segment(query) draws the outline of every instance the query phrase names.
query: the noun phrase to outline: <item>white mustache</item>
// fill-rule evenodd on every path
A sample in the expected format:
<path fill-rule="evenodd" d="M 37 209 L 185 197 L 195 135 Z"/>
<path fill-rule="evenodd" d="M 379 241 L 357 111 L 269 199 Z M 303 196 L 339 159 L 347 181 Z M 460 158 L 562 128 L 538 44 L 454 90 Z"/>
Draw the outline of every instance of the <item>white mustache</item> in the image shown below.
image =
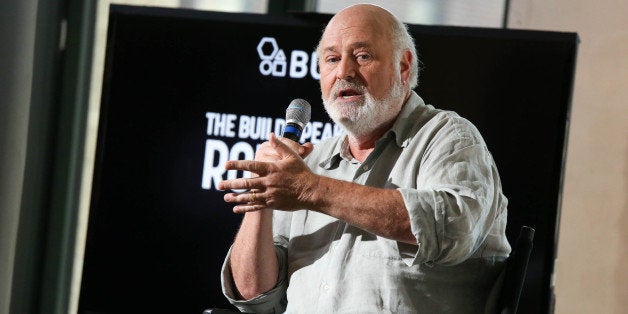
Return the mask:
<path fill-rule="evenodd" d="M 353 81 L 341 80 L 337 80 L 332 89 L 332 94 L 334 98 L 337 98 L 342 90 L 348 89 L 352 89 L 360 93 L 366 93 L 366 87 L 362 84 L 358 82 Z"/>

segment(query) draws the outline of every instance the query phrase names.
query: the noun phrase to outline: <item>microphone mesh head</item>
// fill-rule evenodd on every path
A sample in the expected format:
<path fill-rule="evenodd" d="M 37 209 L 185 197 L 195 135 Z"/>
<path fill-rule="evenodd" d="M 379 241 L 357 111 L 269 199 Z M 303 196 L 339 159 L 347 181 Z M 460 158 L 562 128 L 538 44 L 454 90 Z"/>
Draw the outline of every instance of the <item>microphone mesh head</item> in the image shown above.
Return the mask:
<path fill-rule="evenodd" d="M 301 99 L 293 99 L 286 110 L 286 123 L 296 123 L 304 127 L 309 121 L 311 117 L 311 107 L 309 103 L 305 100 Z"/>

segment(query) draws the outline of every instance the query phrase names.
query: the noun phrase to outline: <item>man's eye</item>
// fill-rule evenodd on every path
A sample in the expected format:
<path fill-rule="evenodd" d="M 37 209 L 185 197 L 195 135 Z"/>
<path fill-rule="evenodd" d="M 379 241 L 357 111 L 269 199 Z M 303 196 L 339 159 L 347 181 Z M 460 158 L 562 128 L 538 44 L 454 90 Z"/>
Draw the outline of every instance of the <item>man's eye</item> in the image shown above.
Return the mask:
<path fill-rule="evenodd" d="M 335 57 L 328 57 L 326 60 L 327 63 L 335 63 L 339 61 L 339 58 Z"/>
<path fill-rule="evenodd" d="M 370 55 L 366 54 L 360 54 L 356 56 L 357 60 L 363 61 L 368 60 L 372 59 L 371 58 Z"/>

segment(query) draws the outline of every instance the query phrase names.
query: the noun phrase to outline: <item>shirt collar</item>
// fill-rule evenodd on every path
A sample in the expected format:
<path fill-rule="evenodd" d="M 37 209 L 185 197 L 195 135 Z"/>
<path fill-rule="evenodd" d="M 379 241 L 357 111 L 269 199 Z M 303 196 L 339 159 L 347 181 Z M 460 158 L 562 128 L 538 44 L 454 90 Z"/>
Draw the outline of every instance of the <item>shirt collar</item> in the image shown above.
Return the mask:
<path fill-rule="evenodd" d="M 411 132 L 414 127 L 416 122 L 421 114 L 427 107 L 421 97 L 415 92 L 412 90 L 410 96 L 402 108 L 399 115 L 389 132 L 387 132 L 385 136 L 394 136 L 396 144 L 402 148 L 407 146 L 414 132 Z"/>
<path fill-rule="evenodd" d="M 323 160 L 319 165 L 322 168 L 328 170 L 333 167 L 337 166 L 342 158 L 342 153 L 343 149 L 348 149 L 348 140 L 346 134 L 342 135 L 340 139 L 336 141 L 335 147 L 333 148 L 332 153 L 329 157 Z"/>

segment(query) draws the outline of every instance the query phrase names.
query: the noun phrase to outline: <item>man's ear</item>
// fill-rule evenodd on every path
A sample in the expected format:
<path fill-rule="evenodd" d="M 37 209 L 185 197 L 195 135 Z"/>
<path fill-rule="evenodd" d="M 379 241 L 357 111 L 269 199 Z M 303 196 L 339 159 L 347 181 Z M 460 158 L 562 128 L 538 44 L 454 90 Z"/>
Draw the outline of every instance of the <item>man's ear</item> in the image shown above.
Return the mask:
<path fill-rule="evenodd" d="M 410 76 L 410 72 L 413 59 L 413 55 L 409 49 L 405 49 L 402 53 L 402 55 L 399 62 L 400 62 L 400 74 L 402 82 L 406 83 L 408 80 Z"/>

